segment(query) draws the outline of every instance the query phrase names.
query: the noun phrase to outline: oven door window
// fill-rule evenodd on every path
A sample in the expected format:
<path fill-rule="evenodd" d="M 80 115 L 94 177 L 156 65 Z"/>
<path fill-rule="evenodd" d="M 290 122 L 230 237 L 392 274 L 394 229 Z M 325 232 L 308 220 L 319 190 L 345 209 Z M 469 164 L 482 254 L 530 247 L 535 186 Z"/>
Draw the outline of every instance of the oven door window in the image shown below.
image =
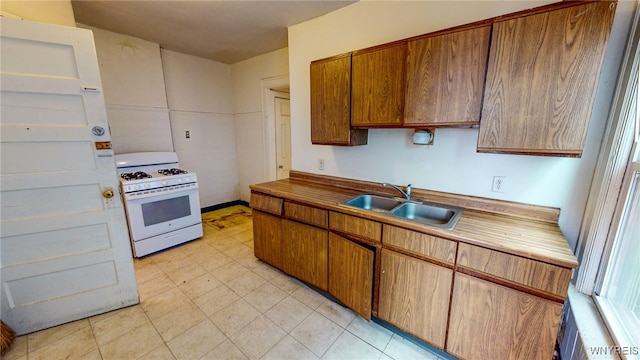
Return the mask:
<path fill-rule="evenodd" d="M 150 226 L 185 217 L 190 216 L 191 212 L 190 200 L 188 195 L 178 197 L 145 203 L 141 205 L 142 214 L 144 226 Z"/>

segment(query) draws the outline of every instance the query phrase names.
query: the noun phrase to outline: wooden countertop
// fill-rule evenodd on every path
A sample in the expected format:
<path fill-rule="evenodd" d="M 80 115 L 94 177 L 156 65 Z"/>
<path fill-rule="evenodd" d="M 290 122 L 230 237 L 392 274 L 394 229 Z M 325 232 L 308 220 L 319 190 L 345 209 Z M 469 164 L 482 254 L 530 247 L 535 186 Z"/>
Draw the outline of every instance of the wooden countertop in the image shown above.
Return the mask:
<path fill-rule="evenodd" d="M 364 193 L 373 193 L 390 194 L 390 190 L 375 183 L 316 175 L 292 171 L 289 179 L 252 185 L 250 190 L 325 209 L 362 217 L 384 223 L 430 234 L 436 236 L 521 256 L 568 268 L 574 268 L 578 266 L 576 258 L 557 224 L 558 209 L 553 209 L 500 201 L 425 191 L 414 189 L 415 200 L 425 200 L 461 206 L 465 209 L 454 230 L 447 230 L 422 224 L 380 213 L 345 206 L 340 203 L 356 195 Z M 533 217 L 526 217 L 529 212 Z M 494 202 L 495 206 L 488 205 Z"/>

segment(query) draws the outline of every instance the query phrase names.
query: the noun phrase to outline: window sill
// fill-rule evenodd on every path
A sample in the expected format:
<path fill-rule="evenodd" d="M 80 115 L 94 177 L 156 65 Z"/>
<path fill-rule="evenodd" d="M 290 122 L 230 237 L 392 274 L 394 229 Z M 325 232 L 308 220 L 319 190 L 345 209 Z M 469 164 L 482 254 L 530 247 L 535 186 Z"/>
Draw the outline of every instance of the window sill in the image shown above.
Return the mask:
<path fill-rule="evenodd" d="M 565 317 L 565 324 L 564 334 L 560 336 L 562 340 L 561 347 L 561 356 L 563 360 L 582 359 L 620 359 L 615 349 L 615 344 L 610 336 L 606 327 L 591 296 L 586 295 L 579 292 L 575 289 L 573 285 L 570 285 L 568 293 L 568 302 L 569 308 Z"/>

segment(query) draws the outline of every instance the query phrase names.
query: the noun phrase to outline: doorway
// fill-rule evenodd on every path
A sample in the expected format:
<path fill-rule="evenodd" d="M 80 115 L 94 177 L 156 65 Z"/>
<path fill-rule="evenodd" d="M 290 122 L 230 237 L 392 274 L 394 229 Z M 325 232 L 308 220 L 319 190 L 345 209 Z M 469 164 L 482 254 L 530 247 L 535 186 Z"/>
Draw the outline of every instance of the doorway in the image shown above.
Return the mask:
<path fill-rule="evenodd" d="M 288 75 L 276 77 L 261 80 L 262 94 L 262 103 L 264 146 L 264 181 L 270 181 L 283 178 L 287 178 L 291 167 L 290 103 L 289 88 L 289 80 Z M 284 155 L 286 159 L 279 160 Z"/>
<path fill-rule="evenodd" d="M 281 97 L 276 97 L 274 100 L 275 116 L 274 114 L 276 128 L 275 132 L 276 138 L 275 140 L 276 144 L 276 180 L 284 179 L 289 177 L 289 173 L 291 169 L 291 134 L 290 99 Z"/>

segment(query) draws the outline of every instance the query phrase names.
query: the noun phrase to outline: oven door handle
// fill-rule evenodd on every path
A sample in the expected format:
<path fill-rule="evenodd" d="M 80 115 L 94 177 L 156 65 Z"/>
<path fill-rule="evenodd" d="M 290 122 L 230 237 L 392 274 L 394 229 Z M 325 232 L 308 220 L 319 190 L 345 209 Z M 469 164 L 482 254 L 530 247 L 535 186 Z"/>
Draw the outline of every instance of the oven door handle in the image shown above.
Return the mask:
<path fill-rule="evenodd" d="M 191 183 L 167 188 L 162 188 L 147 190 L 143 190 L 134 192 L 124 193 L 124 198 L 128 201 L 134 201 L 138 200 L 152 197 L 163 196 L 171 194 L 177 194 L 185 192 L 188 192 L 199 189 L 197 183 Z"/>

